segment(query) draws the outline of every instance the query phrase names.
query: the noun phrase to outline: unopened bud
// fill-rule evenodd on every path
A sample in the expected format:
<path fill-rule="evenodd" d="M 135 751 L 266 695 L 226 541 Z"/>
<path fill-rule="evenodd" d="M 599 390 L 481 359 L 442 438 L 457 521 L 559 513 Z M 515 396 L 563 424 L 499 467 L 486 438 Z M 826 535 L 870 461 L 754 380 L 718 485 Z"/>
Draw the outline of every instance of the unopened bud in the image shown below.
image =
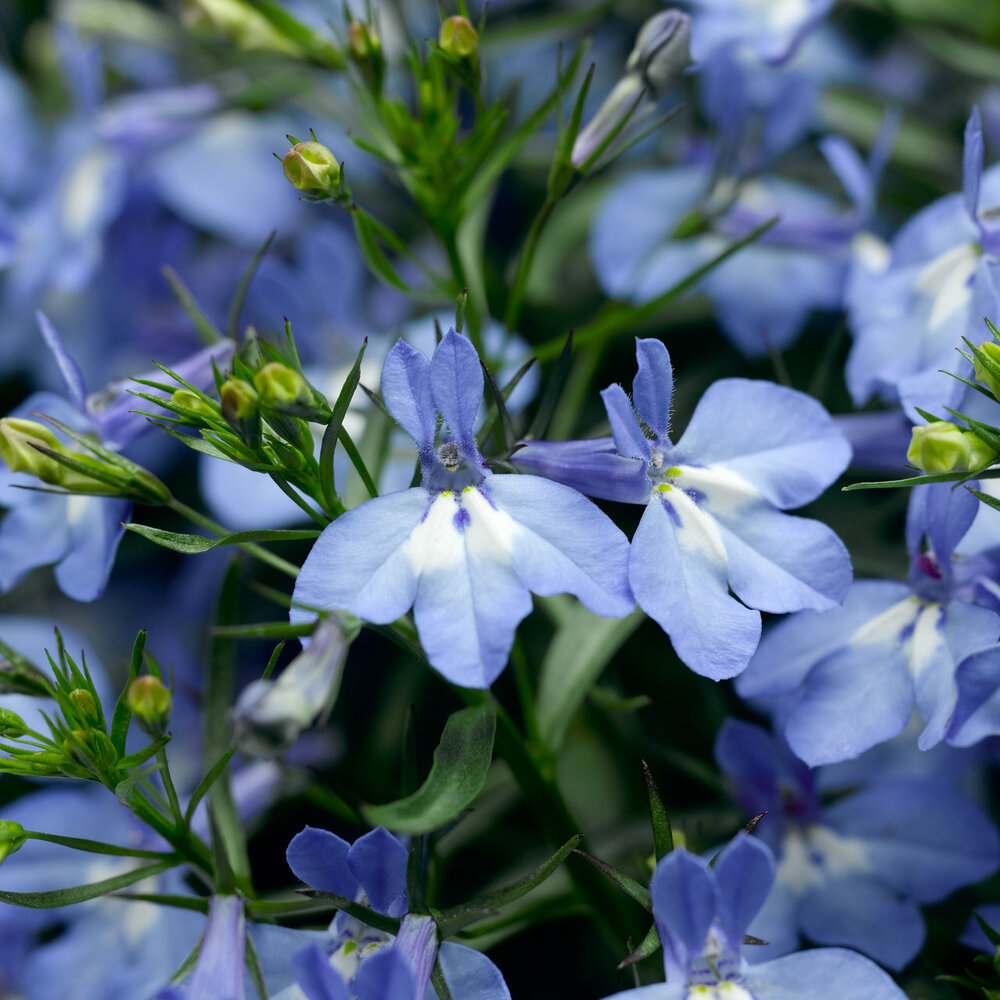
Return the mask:
<path fill-rule="evenodd" d="M 27 728 L 22 718 L 14 712 L 6 708 L 0 707 L 0 737 L 13 739 L 17 739 L 25 734 Z"/>
<path fill-rule="evenodd" d="M 362 22 L 352 21 L 348 30 L 348 44 L 351 55 L 357 62 L 364 62 L 371 58 L 379 55 L 381 47 L 379 37 L 373 26 Z"/>
<path fill-rule="evenodd" d="M 0 419 L 0 458 L 14 473 L 26 473 L 34 476 L 46 483 L 79 492 L 103 492 L 107 490 L 107 485 L 78 471 L 65 466 L 52 456 L 37 449 L 70 455 L 76 460 L 90 464 L 94 462 L 90 456 L 68 451 L 49 428 L 35 421 L 11 417 Z"/>
<path fill-rule="evenodd" d="M 999 401 L 1000 399 L 1000 381 L 989 373 L 978 358 L 974 358 L 975 379 L 987 387 Z M 1000 367 L 1000 345 L 991 339 L 980 344 L 979 349 L 995 366 Z"/>
<path fill-rule="evenodd" d="M 268 51 L 290 54 L 299 54 L 299 47 L 290 39 L 278 31 L 268 19 L 243 0 L 184 0 L 181 16 L 189 28 L 204 33 L 212 33 L 228 39 L 242 49 Z"/>
<path fill-rule="evenodd" d="M 172 706 L 172 694 L 159 679 L 149 674 L 131 681 L 126 697 L 126 703 L 144 731 L 154 738 L 162 736 L 166 731 L 170 721 Z"/>
<path fill-rule="evenodd" d="M 77 713 L 79 720 L 92 727 L 99 727 L 103 728 L 104 722 L 102 714 L 95 699 L 89 690 L 78 688 L 71 691 L 68 697 Z"/>
<path fill-rule="evenodd" d="M 626 64 L 626 73 L 639 73 L 651 98 L 657 101 L 671 90 L 691 60 L 690 55 L 691 20 L 689 15 L 680 11 L 671 9 L 660 13 L 645 22 L 638 33 L 634 47 Z"/>
<path fill-rule="evenodd" d="M 925 425 L 915 426 L 912 430 L 911 442 L 907 452 L 907 460 L 919 469 L 929 474 L 976 471 L 990 465 L 998 454 L 970 431 L 964 431 L 951 422 L 936 421 Z"/>
<path fill-rule="evenodd" d="M 329 194 L 336 193 L 340 180 L 340 166 L 334 155 L 327 147 L 316 141 L 298 142 L 286 152 L 282 162 L 284 176 L 296 188 L 303 191 L 320 191 Z"/>
<path fill-rule="evenodd" d="M 445 52 L 460 58 L 469 58 L 477 52 L 479 47 L 479 40 L 477 32 L 469 20 L 465 17 L 456 15 L 448 18 L 442 24 L 439 37 L 439 45 Z"/>
<path fill-rule="evenodd" d="M 17 822 L 6 820 L 0 820 L 0 862 L 21 848 L 27 839 L 23 827 Z"/>
<path fill-rule="evenodd" d="M 220 391 L 221 410 L 224 417 L 230 423 L 234 420 L 245 420 L 254 416 L 257 412 L 258 402 L 257 393 L 253 386 L 244 380 L 232 377 L 224 382 Z"/>
<path fill-rule="evenodd" d="M 200 395 L 187 389 L 179 389 L 172 394 L 171 401 L 175 404 L 195 413 L 201 416 L 210 417 L 216 416 L 216 412 L 210 404 Z"/>
<path fill-rule="evenodd" d="M 254 374 L 254 385 L 262 403 L 273 406 L 287 405 L 306 399 L 310 396 L 309 386 L 301 374 L 295 370 L 277 362 L 270 362 Z"/>

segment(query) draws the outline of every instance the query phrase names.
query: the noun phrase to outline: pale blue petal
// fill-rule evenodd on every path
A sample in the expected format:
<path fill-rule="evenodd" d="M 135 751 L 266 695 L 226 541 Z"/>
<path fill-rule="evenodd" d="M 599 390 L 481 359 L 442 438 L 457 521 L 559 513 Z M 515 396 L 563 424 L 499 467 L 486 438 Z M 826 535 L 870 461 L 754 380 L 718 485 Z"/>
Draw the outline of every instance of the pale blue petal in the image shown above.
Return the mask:
<path fill-rule="evenodd" d="M 835 998 L 839 1000 L 906 1000 L 906 996 L 888 975 L 873 962 L 856 953 L 837 948 L 823 948 L 786 956 L 767 963 L 751 966 L 746 975 L 746 985 L 759 1000 L 802 1000 L 806 998 Z"/>
<path fill-rule="evenodd" d="M 402 955 L 393 948 L 379 950 L 361 963 L 354 981 L 354 989 L 357 1000 L 419 1000 L 413 975 Z"/>
<path fill-rule="evenodd" d="M 688 993 L 686 983 L 677 981 L 670 983 L 659 983 L 617 993 L 604 999 L 606 1000 L 686 1000 Z"/>
<path fill-rule="evenodd" d="M 822 611 L 835 607 L 845 597 L 852 580 L 850 557 L 844 545 L 831 529 L 819 521 L 787 515 L 760 501 L 723 511 L 712 504 L 712 493 L 706 493 L 704 508 L 715 517 L 726 548 L 729 582 L 734 593 L 748 606 L 774 613 L 789 612 L 807 609 Z"/>
<path fill-rule="evenodd" d="M 510 1000 L 510 993 L 500 971 L 492 961 L 480 952 L 458 943 L 446 942 L 440 946 L 439 958 L 445 978 L 453 997 L 460 997 L 464 1000 Z"/>
<path fill-rule="evenodd" d="M 633 398 L 636 410 L 647 425 L 659 439 L 667 439 L 669 431 L 673 375 L 668 351 L 661 341 L 650 338 L 644 339 L 636 338 L 637 373 L 633 381 Z"/>
<path fill-rule="evenodd" d="M 333 970 L 325 953 L 317 944 L 313 943 L 292 957 L 292 965 L 295 981 L 308 1000 L 351 1000 L 347 988 L 339 974 Z"/>
<path fill-rule="evenodd" d="M 402 340 L 398 340 L 387 356 L 383 368 L 381 378 L 381 391 L 387 408 L 393 417 L 415 441 L 422 458 L 426 450 L 432 449 L 435 435 L 436 411 L 431 389 L 430 362 L 423 353 Z"/>
<path fill-rule="evenodd" d="M 931 549 L 940 568 L 944 571 L 948 570 L 952 553 L 970 527 L 979 509 L 979 501 L 965 489 L 953 489 L 949 482 L 915 487 L 911 490 L 906 520 L 906 541 L 911 557 L 919 555 L 924 535 L 928 536 Z"/>
<path fill-rule="evenodd" d="M 666 630 L 680 659 L 695 672 L 716 680 L 735 676 L 746 667 L 760 639 L 760 614 L 743 606 L 729 595 L 721 539 L 711 537 L 713 527 L 706 515 L 689 509 L 695 505 L 686 496 L 672 502 L 658 493 L 646 508 L 632 542 L 629 563 L 629 580 L 638 605 Z M 678 490 L 664 496 L 671 497 L 682 492 Z"/>
<path fill-rule="evenodd" d="M 428 988 L 431 972 L 438 951 L 437 927 L 433 918 L 426 915 L 406 914 L 403 918 L 392 949 L 398 956 L 404 960 L 412 980 L 411 993 L 413 1000 L 422 1000 Z M 372 1000 L 384 1000 L 380 994 Z"/>
<path fill-rule="evenodd" d="M 36 567 L 53 563 L 62 558 L 70 543 L 70 530 L 66 520 L 67 498 L 23 491 L 26 496 L 30 496 L 34 501 L 9 511 L 0 522 L 0 590 L 7 591 L 16 586 L 28 572 Z"/>
<path fill-rule="evenodd" d="M 643 434 L 630 401 L 622 387 L 616 383 L 601 391 L 601 397 L 607 412 L 616 447 L 620 454 L 630 458 L 649 459 L 651 452 L 651 443 Z"/>
<path fill-rule="evenodd" d="M 351 871 L 347 860 L 351 844 L 329 831 L 307 826 L 289 842 L 285 858 L 294 875 L 312 888 L 339 894 L 353 900 L 359 888 L 357 879 Z"/>
<path fill-rule="evenodd" d="M 65 347 L 60 336 L 46 316 L 39 311 L 36 316 L 44 340 L 55 360 L 65 384 L 68 397 L 77 410 L 84 412 L 86 405 L 86 389 L 80 369 Z"/>
<path fill-rule="evenodd" d="M 650 485 L 643 461 L 618 454 L 613 438 L 558 442 L 528 442 L 513 453 L 511 463 L 520 470 L 559 482 L 589 496 L 627 503 L 645 503 L 649 497 Z"/>
<path fill-rule="evenodd" d="M 55 576 L 61 590 L 77 601 L 93 601 L 105 591 L 118 547 L 131 514 L 131 502 L 109 498 L 74 496 L 67 501 L 67 515 L 69 534 L 68 552 L 55 568 Z"/>
<path fill-rule="evenodd" d="M 859 581 L 850 588 L 842 606 L 823 613 L 804 611 L 778 623 L 766 632 L 751 663 L 735 684 L 742 697 L 752 699 L 770 699 L 794 693 L 798 690 L 816 664 L 843 647 L 851 635 L 888 609 L 910 597 L 910 590 L 905 584 L 883 581 Z"/>
<path fill-rule="evenodd" d="M 717 916 L 733 952 L 739 952 L 743 936 L 751 921 L 764 904 L 775 877 L 775 858 L 764 843 L 741 831 L 721 853 L 714 865 L 718 888 Z"/>
<path fill-rule="evenodd" d="M 374 909 L 389 914 L 392 906 L 406 891 L 406 871 L 408 855 L 407 848 L 394 836 L 381 826 L 358 838 L 350 848 L 347 857 L 347 864 L 352 875 L 365 891 Z"/>
<path fill-rule="evenodd" d="M 971 219 L 976 220 L 978 211 L 980 182 L 983 168 L 984 143 L 979 108 L 974 106 L 966 125 L 964 135 L 963 164 L 963 199 L 966 210 Z"/>
<path fill-rule="evenodd" d="M 856 948 L 895 970 L 901 969 L 919 952 L 924 940 L 924 925 L 917 906 L 911 901 L 903 899 L 872 876 L 862 874 L 830 879 L 806 893 L 799 909 L 802 933 L 819 944 L 840 945 Z"/>
<path fill-rule="evenodd" d="M 753 964 L 760 964 L 797 950 L 800 944 L 799 923 L 800 893 L 783 882 L 779 874 L 764 904 L 748 927 L 748 934 L 768 943 L 764 945 L 747 946 L 743 950 L 743 957 Z"/>
<path fill-rule="evenodd" d="M 246 934 L 243 901 L 238 895 L 224 895 L 211 898 L 206 928 L 198 960 L 188 988 L 188 1000 L 244 1000 L 243 973 Z"/>
<path fill-rule="evenodd" d="M 471 457 L 479 455 L 473 434 L 474 425 L 483 397 L 484 377 L 478 354 L 470 340 L 450 329 L 435 350 L 430 363 L 430 378 L 433 397 L 442 418 L 461 447 L 464 454 Z"/>
<path fill-rule="evenodd" d="M 850 447 L 821 405 L 806 394 L 770 383 L 733 378 L 716 381 L 703 395 L 684 434 L 670 458 L 676 464 L 709 465 L 734 471 L 769 501 L 782 508 L 797 507 L 814 499 L 846 468 L 850 460 Z"/>
<path fill-rule="evenodd" d="M 668 980 L 687 977 L 691 961 L 700 956 L 717 909 L 718 891 L 716 880 L 706 861 L 683 849 L 678 849 L 665 856 L 657 866 L 650 887 L 655 919 L 664 950 L 664 962 Z"/>
<path fill-rule="evenodd" d="M 937 902 L 962 886 L 980 881 L 994 872 L 1000 862 L 1000 841 L 995 827 L 982 808 L 942 782 L 927 778 L 878 781 L 832 804 L 826 811 L 824 821 L 846 837 L 859 838 L 878 878 L 909 899 L 922 903 Z"/>
<path fill-rule="evenodd" d="M 990 736 L 1000 734 L 1000 646 L 995 645 L 967 657 L 959 665 L 956 671 L 956 680 L 958 695 L 956 707 L 948 729 L 947 740 L 953 746 L 968 747 Z"/>
<path fill-rule="evenodd" d="M 403 546 L 426 517 L 432 498 L 426 490 L 415 488 L 372 499 L 346 512 L 324 530 L 303 564 L 293 591 L 293 601 L 313 608 L 347 610 L 369 621 L 382 624 L 391 622 L 405 613 L 413 603 L 417 590 L 418 568 Z M 313 617 L 308 611 L 293 607 L 291 617 L 292 622 L 306 621 Z"/>
<path fill-rule="evenodd" d="M 575 594 L 592 612 L 609 617 L 623 617 L 635 608 L 628 582 L 629 543 L 625 535 L 601 510 L 573 489 L 537 476 L 491 476 L 481 488 L 501 512 L 510 516 L 521 529 L 513 537 L 510 552 L 514 569 L 525 588 L 544 596 L 565 592 Z"/>

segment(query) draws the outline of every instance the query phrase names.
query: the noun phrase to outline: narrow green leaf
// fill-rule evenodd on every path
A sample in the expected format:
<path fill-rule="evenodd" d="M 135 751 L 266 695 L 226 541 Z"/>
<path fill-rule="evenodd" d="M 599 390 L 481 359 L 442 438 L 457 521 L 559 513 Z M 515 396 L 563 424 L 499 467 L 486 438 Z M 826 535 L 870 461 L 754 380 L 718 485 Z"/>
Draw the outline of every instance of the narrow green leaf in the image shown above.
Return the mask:
<path fill-rule="evenodd" d="M 185 823 L 189 825 L 196 809 L 202 799 L 222 772 L 235 752 L 235 748 L 230 748 L 210 768 L 193 793 L 186 809 L 184 817 Z"/>
<path fill-rule="evenodd" d="M 555 752 L 561 746 L 570 723 L 600 673 L 645 618 L 640 610 L 618 620 L 597 616 L 582 605 L 575 605 L 551 641 L 541 665 L 538 694 L 536 703 L 539 733 L 546 746 Z"/>
<path fill-rule="evenodd" d="M 974 472 L 958 472 L 919 476 L 891 481 L 854 483 L 842 488 L 844 492 L 875 488 L 891 488 L 908 487 L 925 484 L 951 482 L 959 483 L 970 478 L 990 479 L 995 478 L 1000 478 L 1000 469 L 988 468 Z"/>
<path fill-rule="evenodd" d="M 455 817 L 473 801 L 483 787 L 491 763 L 496 727 L 495 703 L 487 702 L 481 705 L 460 710 L 450 716 L 435 752 L 431 771 L 421 787 L 411 795 L 390 804 L 363 806 L 362 813 L 369 822 L 396 831 L 422 834 L 437 829 Z"/>
<path fill-rule="evenodd" d="M 213 635 L 223 638 L 235 639 L 276 638 L 294 638 L 310 635 L 315 627 L 315 623 L 292 624 L 287 622 L 275 622 L 271 623 L 260 623 L 244 625 L 222 626 L 217 626 L 212 629 Z"/>
<path fill-rule="evenodd" d="M 125 525 L 127 529 L 161 546 L 183 554 L 199 554 L 223 545 L 227 545 L 276 541 L 291 541 L 318 538 L 320 531 L 313 529 L 258 530 L 242 531 L 228 534 L 215 538 L 207 538 L 202 536 L 168 531 L 132 522 Z"/>
<path fill-rule="evenodd" d="M 355 207 L 351 212 L 351 216 L 360 248 L 365 259 L 373 273 L 389 285 L 409 294 L 410 290 L 406 283 L 401 279 L 378 244 L 371 221 L 361 208 Z"/>
<path fill-rule="evenodd" d="M 613 866 L 602 860 L 585 852 L 577 850 L 577 852 L 614 882 L 631 898 L 649 912 L 653 912 L 649 888 Z"/>
<path fill-rule="evenodd" d="M 647 789 L 654 838 L 655 856 L 657 861 L 674 850 L 674 842 L 670 820 L 658 788 L 654 780 L 651 772 L 645 760 L 642 763 Z"/>
<path fill-rule="evenodd" d="M 149 851 L 129 847 L 125 847 L 87 839 L 63 836 L 33 831 L 24 831 L 24 836 L 31 839 L 52 843 L 79 851 L 102 855 L 144 858 L 175 862 L 177 856 L 163 852 Z"/>
<path fill-rule="evenodd" d="M 177 273 L 169 265 L 163 265 L 161 271 L 182 308 L 194 325 L 204 343 L 210 346 L 223 340 L 223 334 L 203 311 L 193 295 Z"/>
<path fill-rule="evenodd" d="M 369 926 L 395 934 L 400 930 L 400 919 L 387 916 L 362 905 L 348 898 L 335 893 L 311 889 L 301 889 L 301 894 L 310 899 L 330 901 L 335 908 L 355 917 Z M 259 903 L 254 908 L 255 913 L 262 912 Z"/>
<path fill-rule="evenodd" d="M 152 893 L 135 893 L 119 892 L 113 894 L 113 898 L 127 900 L 149 902 L 158 905 L 187 910 L 207 914 L 209 907 L 209 901 L 207 897 L 188 896 Z"/>
<path fill-rule="evenodd" d="M 94 883 L 58 890 L 39 892 L 22 892 L 0 891 L 0 902 L 35 909 L 45 909 L 70 905 L 96 898 L 128 886 L 176 866 L 177 860 L 169 860 L 141 867 Z"/>
<path fill-rule="evenodd" d="M 255 253 L 242 276 L 239 284 L 231 302 L 227 320 L 227 332 L 230 339 L 234 341 L 238 341 L 239 325 L 239 320 L 248 290 L 261 262 L 269 249 L 276 235 L 276 231 L 272 231 Z"/>
<path fill-rule="evenodd" d="M 441 940 L 451 937 L 467 926 L 495 914 L 498 909 L 522 897 L 546 880 L 575 848 L 583 836 L 577 834 L 566 842 L 542 864 L 526 875 L 501 889 L 481 895 L 465 903 L 441 912 L 437 920 Z"/>
<path fill-rule="evenodd" d="M 367 336 L 363 342 L 352 367 L 343 385 L 335 403 L 330 421 L 324 433 L 321 446 L 319 473 L 320 486 L 328 507 L 340 513 L 345 509 L 336 491 L 334 468 L 334 455 L 336 444 L 351 402 L 360 382 L 360 370 L 367 343 Z"/>
<path fill-rule="evenodd" d="M 638 947 L 631 952 L 618 966 L 619 969 L 624 969 L 654 954 L 660 949 L 661 944 L 655 922 Z"/>
<path fill-rule="evenodd" d="M 529 429 L 527 437 L 539 440 L 544 439 L 570 370 L 572 357 L 573 341 L 573 331 L 570 331 L 567 337 L 544 389 L 537 413 Z"/>
<path fill-rule="evenodd" d="M 1000 500 L 991 495 L 968 486 L 964 489 L 966 489 L 982 502 L 993 509 L 1000 511 Z"/>

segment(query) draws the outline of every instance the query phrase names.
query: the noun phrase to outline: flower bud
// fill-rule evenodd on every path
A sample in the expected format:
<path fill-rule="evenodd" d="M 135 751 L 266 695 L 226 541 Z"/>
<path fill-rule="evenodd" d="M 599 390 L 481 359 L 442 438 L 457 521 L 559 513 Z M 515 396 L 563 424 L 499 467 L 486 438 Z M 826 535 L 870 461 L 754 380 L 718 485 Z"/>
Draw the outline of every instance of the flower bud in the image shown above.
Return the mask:
<path fill-rule="evenodd" d="M 216 417 L 216 412 L 210 404 L 201 396 L 187 389 L 179 389 L 172 394 L 171 401 L 175 404 L 204 417 Z"/>
<path fill-rule="evenodd" d="M 0 737 L 12 739 L 17 739 L 25 734 L 27 728 L 22 718 L 14 712 L 6 708 L 0 707 Z"/>
<path fill-rule="evenodd" d="M 360 63 L 379 56 L 381 49 L 380 39 L 373 26 L 362 22 L 352 21 L 349 26 L 348 33 L 348 45 L 352 58 Z"/>
<path fill-rule="evenodd" d="M 989 389 L 998 400 L 1000 400 L 1000 381 L 990 374 L 981 363 L 978 358 L 974 358 L 975 378 Z M 979 349 L 992 362 L 1000 368 L 1000 345 L 993 340 L 985 341 L 979 345 Z"/>
<path fill-rule="evenodd" d="M 0 820 L 0 862 L 20 849 L 27 840 L 23 827 L 17 822 L 6 820 Z"/>
<path fill-rule="evenodd" d="M 214 34 L 228 39 L 243 50 L 269 51 L 292 55 L 300 54 L 300 48 L 289 38 L 278 31 L 268 19 L 242 0 L 183 0 L 182 18 L 187 26 L 195 31 L 207 34 Z"/>
<path fill-rule="evenodd" d="M 172 707 L 172 694 L 159 679 L 149 674 L 133 680 L 129 686 L 126 697 L 126 703 L 144 731 L 154 738 L 158 738 L 166 732 L 170 720 Z"/>
<path fill-rule="evenodd" d="M 907 460 L 919 469 L 929 474 L 975 471 L 990 465 L 998 454 L 970 431 L 964 431 L 951 422 L 936 421 L 925 425 L 915 426 L 912 430 L 911 442 L 907 452 Z"/>
<path fill-rule="evenodd" d="M 231 423 L 235 420 L 245 420 L 254 416 L 257 412 L 258 400 L 256 390 L 247 381 L 236 378 L 229 378 L 223 384 L 220 391 L 221 411 L 226 420 Z"/>
<path fill-rule="evenodd" d="M 80 720 L 90 726 L 103 729 L 104 723 L 102 714 L 95 699 L 89 690 L 79 688 L 70 691 L 68 697 Z"/>
<path fill-rule="evenodd" d="M 340 166 L 334 155 L 327 147 L 316 141 L 298 142 L 287 151 L 282 162 L 284 176 L 296 188 L 303 191 L 318 191 L 330 194 L 336 193 L 340 180 Z"/>
<path fill-rule="evenodd" d="M 68 451 L 50 429 L 38 422 L 26 419 L 9 417 L 0 419 L 0 458 L 14 473 L 28 473 L 49 484 L 80 492 L 104 492 L 108 489 L 106 484 L 62 464 L 52 456 L 39 451 L 38 447 L 57 453 L 71 455 L 73 459 L 89 463 L 93 462 L 90 456 Z"/>
<path fill-rule="evenodd" d="M 53 692 L 49 679 L 28 659 L 0 639 L 0 694 L 20 694 L 37 697 L 51 697 Z"/>
<path fill-rule="evenodd" d="M 262 403 L 271 406 L 287 405 L 308 398 L 310 393 L 308 384 L 299 372 L 278 362 L 270 362 L 254 374 L 254 385 Z"/>
<path fill-rule="evenodd" d="M 638 33 L 634 47 L 626 64 L 626 73 L 639 73 L 651 98 L 657 101 L 671 90 L 691 60 L 690 55 L 691 20 L 689 15 L 680 11 L 671 9 L 660 13 L 645 22 Z"/>
<path fill-rule="evenodd" d="M 447 18 L 442 24 L 439 37 L 439 46 L 447 53 L 460 58 L 468 58 L 472 56 L 478 51 L 479 43 L 478 34 L 469 19 L 458 15 Z"/>

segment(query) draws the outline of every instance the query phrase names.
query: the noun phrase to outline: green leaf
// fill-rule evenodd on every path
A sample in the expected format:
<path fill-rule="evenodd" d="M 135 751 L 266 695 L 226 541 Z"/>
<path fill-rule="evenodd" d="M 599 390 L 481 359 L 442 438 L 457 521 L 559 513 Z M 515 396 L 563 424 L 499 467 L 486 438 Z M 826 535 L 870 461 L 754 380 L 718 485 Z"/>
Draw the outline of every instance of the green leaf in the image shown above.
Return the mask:
<path fill-rule="evenodd" d="M 210 768 L 193 793 L 186 809 L 184 817 L 185 823 L 189 825 L 196 809 L 202 799 L 222 772 L 235 752 L 235 748 L 230 748 Z"/>
<path fill-rule="evenodd" d="M 212 634 L 219 637 L 234 639 L 277 638 L 294 638 L 310 635 L 315 627 L 315 622 L 295 624 L 284 622 L 267 622 L 254 624 L 225 626 L 217 626 L 212 629 Z"/>
<path fill-rule="evenodd" d="M 371 221 L 360 208 L 355 207 L 351 212 L 351 216 L 360 249 L 371 270 L 387 284 L 409 294 L 410 289 L 397 273 L 377 242 L 373 225 Z"/>
<path fill-rule="evenodd" d="M 302 895 L 310 899 L 329 901 L 334 907 L 355 917 L 369 926 L 395 934 L 399 931 L 401 921 L 397 918 L 387 916 L 362 905 L 348 898 L 335 893 L 312 889 L 299 890 Z M 266 912 L 266 904 L 254 904 L 253 909 L 254 913 Z M 271 913 L 280 913 L 282 910 L 272 909 Z"/>
<path fill-rule="evenodd" d="M 313 529 L 259 530 L 241 531 L 214 538 L 208 538 L 197 535 L 172 532 L 133 522 L 125 525 L 127 529 L 161 546 L 183 554 L 199 554 L 223 545 L 227 545 L 276 541 L 291 541 L 318 538 L 320 531 Z"/>
<path fill-rule="evenodd" d="M 419 789 L 411 795 L 390 804 L 363 806 L 362 813 L 369 822 L 392 830 L 419 834 L 436 830 L 455 817 L 473 801 L 483 787 L 491 763 L 496 727 L 496 710 L 493 701 L 461 710 L 450 715 L 435 753 L 430 773 Z"/>
<path fill-rule="evenodd" d="M 624 969 L 654 954 L 660 949 L 661 944 L 655 922 L 638 947 L 631 952 L 618 966 L 619 969 Z"/>
<path fill-rule="evenodd" d="M 319 478 L 323 496 L 330 508 L 339 513 L 343 512 L 344 506 L 336 491 L 334 472 L 334 455 L 336 443 L 351 402 L 359 384 L 361 364 L 367 344 L 367 336 L 363 342 L 355 361 L 343 385 L 333 408 L 332 416 L 323 436 L 320 455 Z"/>
<path fill-rule="evenodd" d="M 223 340 L 223 334 L 212 322 L 200 307 L 195 298 L 179 276 L 171 267 L 164 265 L 161 271 L 182 308 L 194 325 L 205 344 L 210 346 Z"/>
<path fill-rule="evenodd" d="M 925 475 L 891 481 L 854 483 L 842 488 L 844 492 L 849 492 L 863 489 L 908 487 L 925 484 L 951 482 L 959 483 L 971 479 L 985 479 L 1000 478 L 1000 469 L 994 468 L 971 472 L 957 472 L 929 475 Z"/>
<path fill-rule="evenodd" d="M 110 739 L 119 757 L 124 756 L 126 739 L 131 717 L 131 711 L 127 703 L 127 694 L 129 686 L 138 676 L 142 664 L 146 638 L 146 629 L 138 631 L 133 647 L 128 678 L 120 694 L 113 710 L 110 733 Z"/>
<path fill-rule="evenodd" d="M 576 835 L 565 843 L 542 864 L 525 876 L 501 889 L 481 895 L 465 903 L 441 912 L 437 919 L 440 940 L 447 939 L 467 926 L 495 914 L 498 909 L 524 896 L 550 876 L 582 839 L 582 835 Z"/>
<path fill-rule="evenodd" d="M 537 705 L 538 730 L 543 742 L 551 751 L 557 751 L 564 741 L 569 724 L 603 669 L 645 618 L 640 610 L 618 620 L 597 616 L 582 605 L 575 605 L 550 642 L 541 666 Z"/>
<path fill-rule="evenodd" d="M 276 230 L 273 230 L 254 254 L 241 279 L 230 305 L 227 320 L 227 334 L 234 342 L 238 340 L 239 324 L 239 319 L 248 290 L 261 262 L 269 249 L 276 235 Z"/>
<path fill-rule="evenodd" d="M 0 891 L 0 902 L 35 909 L 44 909 L 65 906 L 87 901 L 128 886 L 176 866 L 178 860 L 169 860 L 141 867 L 94 883 L 58 890 L 39 892 L 22 892 Z"/>
<path fill-rule="evenodd" d="M 643 768 L 648 794 L 655 849 L 655 855 L 657 862 L 674 849 L 674 842 L 670 820 L 661 796 L 646 761 L 642 761 Z"/>
<path fill-rule="evenodd" d="M 1000 500 L 993 496 L 968 486 L 964 489 L 966 489 L 982 502 L 993 509 L 1000 511 Z"/>
<path fill-rule="evenodd" d="M 207 914 L 209 907 L 208 897 L 187 896 L 153 893 L 132 893 L 120 892 L 114 894 L 114 898 L 126 900 L 148 902 L 158 905 L 187 910 Z"/>
<path fill-rule="evenodd" d="M 161 852 L 149 851 L 129 847 L 125 847 L 92 840 L 44 833 L 25 830 L 24 834 L 25 838 L 48 842 L 80 851 L 102 855 L 144 858 L 175 862 L 175 856 Z"/>
<path fill-rule="evenodd" d="M 652 904 L 649 888 L 606 862 L 583 851 L 576 851 L 614 882 L 628 895 L 648 912 L 652 912 Z"/>

